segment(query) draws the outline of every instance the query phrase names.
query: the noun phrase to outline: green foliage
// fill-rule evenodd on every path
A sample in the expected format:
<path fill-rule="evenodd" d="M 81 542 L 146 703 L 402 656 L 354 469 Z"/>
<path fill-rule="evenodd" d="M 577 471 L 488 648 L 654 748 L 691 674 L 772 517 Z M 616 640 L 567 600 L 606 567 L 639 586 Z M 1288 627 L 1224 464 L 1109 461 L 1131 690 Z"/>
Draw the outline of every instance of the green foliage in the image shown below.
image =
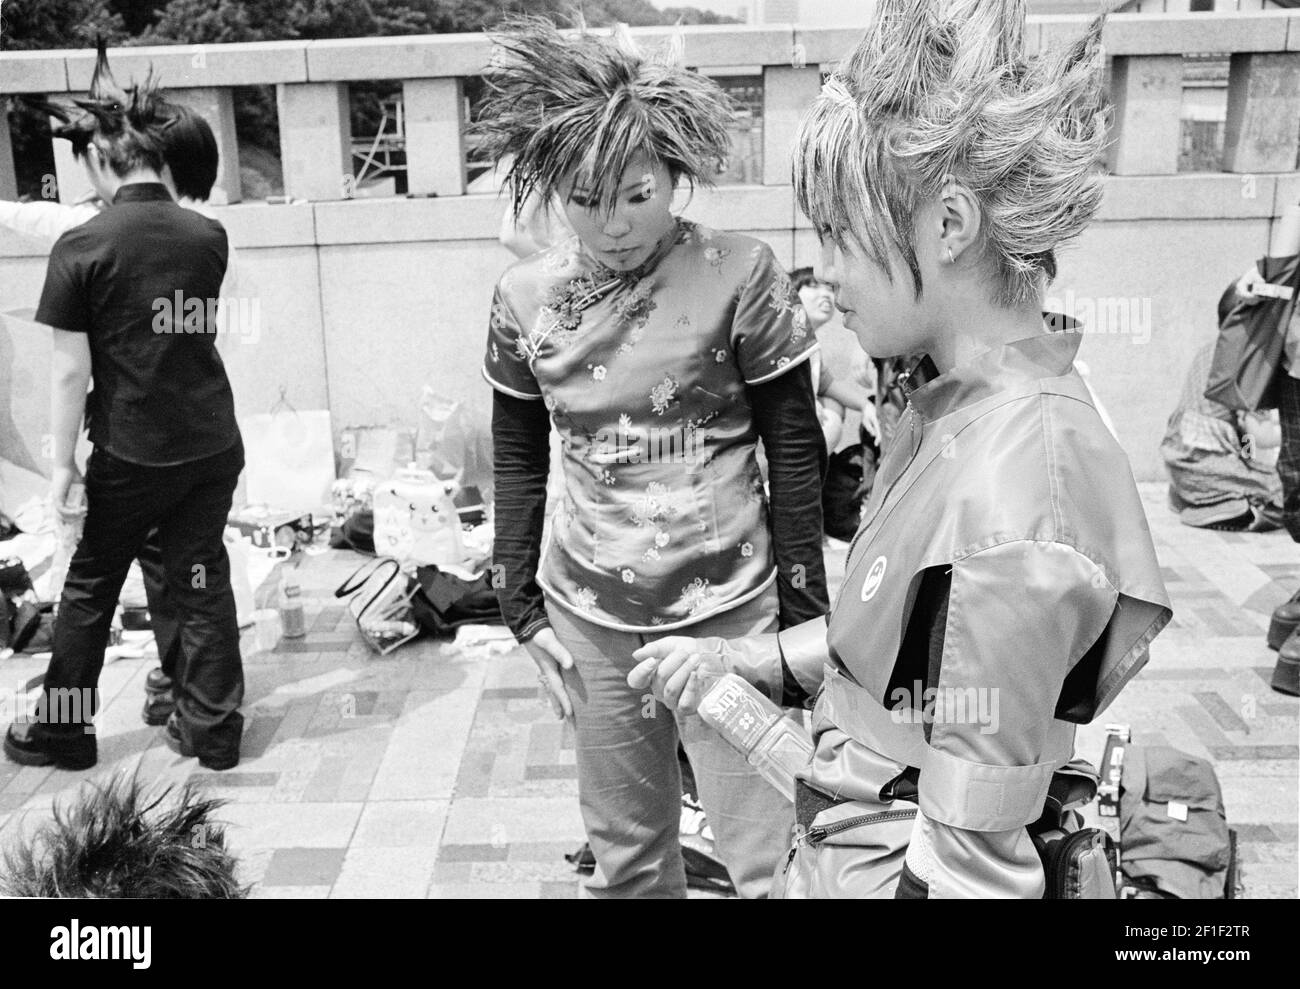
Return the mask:
<path fill-rule="evenodd" d="M 119 43 L 128 36 L 122 18 L 114 12 L 110 0 L 8 0 L 3 7 L 3 27 L 0 31 L 0 50 L 31 50 L 94 47 L 96 34 L 103 34 L 110 44 Z"/>

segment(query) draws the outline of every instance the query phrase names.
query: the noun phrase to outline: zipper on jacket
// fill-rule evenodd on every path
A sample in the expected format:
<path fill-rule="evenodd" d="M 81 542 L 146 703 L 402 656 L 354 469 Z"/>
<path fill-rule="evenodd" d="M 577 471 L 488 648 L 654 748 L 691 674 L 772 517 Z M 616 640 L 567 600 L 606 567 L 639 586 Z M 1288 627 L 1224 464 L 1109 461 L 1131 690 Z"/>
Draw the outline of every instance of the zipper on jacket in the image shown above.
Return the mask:
<path fill-rule="evenodd" d="M 817 844 L 834 835 L 863 825 L 910 819 L 915 817 L 917 810 L 896 810 L 855 816 L 835 823 L 823 826 L 814 826 L 805 831 L 803 837 L 809 844 Z"/>
<path fill-rule="evenodd" d="M 800 846 L 804 844 L 817 845 L 830 836 L 854 828 L 870 824 L 913 819 L 917 813 L 917 809 L 888 811 L 856 816 L 830 825 L 811 827 L 795 837 L 787 856 L 782 873 L 787 875 Z"/>

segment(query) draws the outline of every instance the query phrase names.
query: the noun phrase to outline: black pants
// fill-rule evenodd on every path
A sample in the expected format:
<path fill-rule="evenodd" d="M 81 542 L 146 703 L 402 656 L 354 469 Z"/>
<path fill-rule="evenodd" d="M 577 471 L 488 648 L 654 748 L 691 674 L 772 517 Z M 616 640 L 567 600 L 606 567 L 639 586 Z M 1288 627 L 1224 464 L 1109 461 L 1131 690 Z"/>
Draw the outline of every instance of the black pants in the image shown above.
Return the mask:
<path fill-rule="evenodd" d="M 179 636 L 179 622 L 167 587 L 166 572 L 162 557 L 161 540 L 158 529 L 154 528 L 149 532 L 137 558 L 141 568 L 151 628 L 163 672 L 167 677 L 175 679 L 178 660 Z"/>
<path fill-rule="evenodd" d="M 1278 464 L 1278 470 L 1283 490 L 1283 522 L 1292 539 L 1300 543 L 1300 379 L 1285 375 L 1282 380 L 1279 413 L 1281 429 L 1281 446 Z"/>
<path fill-rule="evenodd" d="M 46 711 L 75 712 L 67 698 L 81 697 L 82 720 L 68 716 L 48 718 L 39 730 L 53 745 L 85 742 L 85 728 L 97 706 L 95 690 L 103 664 L 112 616 L 131 561 L 139 555 L 156 527 L 166 602 L 174 621 L 173 647 L 159 640 L 160 655 L 166 665 L 170 653 L 175 696 L 182 732 L 198 754 L 215 757 L 238 752 L 243 720 L 238 711 L 244 689 L 235 604 L 223 535 L 243 459 L 242 442 L 200 461 L 168 467 L 148 467 L 126 462 L 99 448 L 92 452 L 85 477 L 88 507 L 82 538 L 70 562 L 55 624 L 53 654 L 45 681 Z"/>

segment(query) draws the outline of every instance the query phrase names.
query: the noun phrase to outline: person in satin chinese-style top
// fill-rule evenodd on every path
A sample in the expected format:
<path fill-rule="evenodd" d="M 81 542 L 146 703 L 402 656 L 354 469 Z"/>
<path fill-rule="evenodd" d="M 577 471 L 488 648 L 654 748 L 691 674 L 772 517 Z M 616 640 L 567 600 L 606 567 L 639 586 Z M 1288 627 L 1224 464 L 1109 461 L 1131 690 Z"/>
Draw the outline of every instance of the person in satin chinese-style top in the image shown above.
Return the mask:
<path fill-rule="evenodd" d="M 490 97 L 474 129 L 491 161 L 511 160 L 508 182 L 517 216 L 524 202 L 558 203 L 575 235 L 515 264 L 502 275 L 491 304 L 484 375 L 494 390 L 496 562 L 505 584 L 497 592 L 507 623 L 530 654 L 555 710 L 574 725 L 580 805 L 597 868 L 586 892 L 598 896 L 684 896 L 677 740 L 686 748 L 717 848 L 741 896 L 764 896 L 787 842 L 792 809 L 694 715 L 677 719 L 648 693 L 626 684 L 636 648 L 673 631 L 731 636 L 800 624 L 828 611 L 821 547 L 820 480 L 826 457 L 808 370 L 817 343 L 784 268 L 764 242 L 684 220 L 678 214 L 695 186 L 708 183 L 729 151 L 730 103 L 714 82 L 677 64 L 671 53 L 644 56 L 625 33 L 561 35 L 548 21 L 531 17 L 503 29 L 487 75 Z M 563 490 L 543 542 L 549 431 L 553 422 L 562 440 Z M 755 453 L 761 437 L 768 462 L 767 487 Z"/>

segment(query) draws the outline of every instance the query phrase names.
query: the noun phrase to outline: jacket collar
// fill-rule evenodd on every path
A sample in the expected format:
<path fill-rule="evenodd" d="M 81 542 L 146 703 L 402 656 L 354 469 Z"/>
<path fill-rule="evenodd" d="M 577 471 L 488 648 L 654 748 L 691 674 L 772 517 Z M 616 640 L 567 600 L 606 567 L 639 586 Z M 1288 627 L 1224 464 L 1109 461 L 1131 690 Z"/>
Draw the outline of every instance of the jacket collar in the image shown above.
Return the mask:
<path fill-rule="evenodd" d="M 902 380 L 909 403 L 923 421 L 933 421 L 990 396 L 1039 379 L 1064 375 L 1070 370 L 1082 340 L 1078 321 L 1056 314 L 1045 314 L 1045 332 L 986 351 L 968 363 L 936 376 L 934 366 L 928 357 L 922 358 Z"/>
<path fill-rule="evenodd" d="M 113 201 L 115 205 L 124 202 L 157 201 L 172 201 L 172 197 L 164 184 L 152 182 L 143 182 L 141 183 L 129 183 L 118 188 Z"/>

